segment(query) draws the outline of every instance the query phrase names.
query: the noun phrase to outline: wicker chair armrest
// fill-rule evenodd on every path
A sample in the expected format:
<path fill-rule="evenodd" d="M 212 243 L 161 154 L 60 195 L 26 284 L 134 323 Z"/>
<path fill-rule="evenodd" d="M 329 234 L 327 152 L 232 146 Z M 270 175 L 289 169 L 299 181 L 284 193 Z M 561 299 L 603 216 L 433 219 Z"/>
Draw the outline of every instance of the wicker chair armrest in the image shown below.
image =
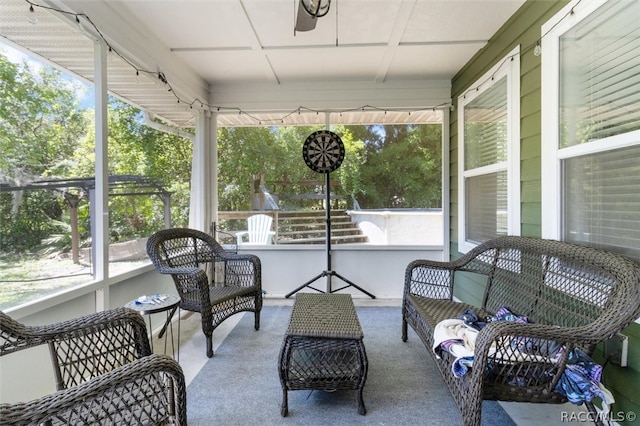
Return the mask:
<path fill-rule="evenodd" d="M 163 274 L 179 277 L 175 280 L 179 295 L 182 299 L 182 303 L 188 302 L 189 297 L 186 296 L 187 293 L 197 294 L 198 303 L 203 304 L 203 310 L 210 311 L 209 292 L 209 279 L 206 272 L 202 269 L 197 267 L 178 267 L 158 266 L 157 271 Z"/>
<path fill-rule="evenodd" d="M 501 321 L 489 323 L 479 332 L 475 343 L 473 376 L 472 380 L 479 384 L 482 380 L 481 375 L 485 374 L 485 367 L 489 364 L 503 364 L 512 367 L 519 364 L 549 365 L 549 382 L 554 386 L 557 381 L 564 371 L 567 356 L 569 351 L 576 347 L 587 348 L 595 342 L 593 332 L 590 326 L 574 327 L 562 327 L 531 323 L 521 323 Z"/>
<path fill-rule="evenodd" d="M 492 347 L 497 350 L 504 348 L 512 343 L 513 339 L 531 339 L 535 341 L 544 341 L 555 342 L 566 347 L 584 346 L 593 342 L 594 336 L 588 331 L 589 327 L 561 327 L 557 326 L 532 323 L 521 323 L 506 321 L 495 321 L 487 324 L 478 334 L 475 345 L 475 350 L 474 359 L 481 361 L 489 352 Z"/>
<path fill-rule="evenodd" d="M 459 258 L 449 261 L 439 261 L 423 259 L 418 259 L 413 261 L 409 264 L 408 268 L 419 266 L 426 268 L 441 270 L 451 270 L 449 271 L 463 270 L 466 265 L 475 260 L 478 254 L 482 252 L 482 247 L 479 246 Z"/>
<path fill-rule="evenodd" d="M 458 266 L 455 262 L 445 262 L 420 259 L 411 262 L 407 267 L 405 271 L 405 275 L 404 296 L 413 295 L 437 299 L 446 299 L 451 300 L 453 296 L 454 276 Z"/>
<path fill-rule="evenodd" d="M 412 268 L 419 267 L 435 269 L 453 270 L 457 269 L 457 262 L 455 261 L 448 262 L 431 260 L 423 259 L 417 259 L 409 263 L 408 268 Z"/>
<path fill-rule="evenodd" d="M 194 278 L 201 273 L 205 273 L 202 269 L 197 267 L 173 267 L 165 265 L 158 265 L 156 268 L 159 273 L 167 275 L 176 275 L 193 276 Z"/>
<path fill-rule="evenodd" d="M 0 356 L 31 347 L 53 342 L 79 338 L 85 335 L 99 333 L 113 333 L 114 329 L 133 331 L 133 339 L 141 356 L 149 355 L 151 351 L 146 332 L 146 325 L 144 320 L 138 312 L 128 308 L 121 307 L 86 315 L 72 319 L 46 325 L 40 325 L 32 326 L 23 324 L 0 312 L 0 321 L 3 339 L 0 343 Z"/>
<path fill-rule="evenodd" d="M 24 403 L 0 404 L 0 425 L 25 424 L 84 424 L 102 423 L 119 424 L 174 424 L 167 419 L 174 418 L 175 424 L 186 425 L 186 388 L 183 372 L 179 364 L 168 356 L 155 354 L 144 357 L 75 387 L 64 390 Z"/>
<path fill-rule="evenodd" d="M 552 341 L 571 349 L 576 346 L 587 348 L 606 339 L 609 335 L 602 335 L 598 336 L 594 331 L 594 324 L 578 327 L 565 327 L 532 323 L 521 323 L 506 321 L 497 321 L 489 323 L 480 331 L 476 340 L 476 351 L 475 356 L 481 357 L 488 353 L 491 346 L 498 347 L 502 346 L 511 339 L 516 338 L 524 338 L 533 339 L 537 341 Z M 615 333 L 612 330 L 610 334 Z"/>
<path fill-rule="evenodd" d="M 226 261 L 247 261 L 255 264 L 260 266 L 260 259 L 258 256 L 250 254 L 238 254 L 233 252 L 227 251 L 223 251 L 225 252 L 218 253 L 215 260 Z"/>

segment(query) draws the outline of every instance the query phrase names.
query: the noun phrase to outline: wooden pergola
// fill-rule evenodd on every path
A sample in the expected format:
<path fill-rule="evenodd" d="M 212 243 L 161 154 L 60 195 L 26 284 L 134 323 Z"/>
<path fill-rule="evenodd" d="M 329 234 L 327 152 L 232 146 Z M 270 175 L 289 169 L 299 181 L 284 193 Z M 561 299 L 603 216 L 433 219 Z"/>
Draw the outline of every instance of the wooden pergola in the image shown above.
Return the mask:
<path fill-rule="evenodd" d="M 79 238 L 78 215 L 78 206 L 81 200 L 88 199 L 90 206 L 91 229 L 94 229 L 94 221 L 93 202 L 95 191 L 95 178 L 90 176 L 85 178 L 61 178 L 35 181 L 24 185 L 13 185 L 5 183 L 0 183 L 0 191 L 14 192 L 32 190 L 45 190 L 58 191 L 62 193 L 66 204 L 70 210 L 70 219 L 72 243 L 72 258 L 74 263 L 79 263 Z M 162 199 L 164 207 L 165 228 L 171 227 L 170 198 L 173 193 L 165 189 L 163 184 L 157 180 L 148 177 L 136 175 L 113 175 L 108 178 L 109 197 L 123 196 L 157 195 Z"/>

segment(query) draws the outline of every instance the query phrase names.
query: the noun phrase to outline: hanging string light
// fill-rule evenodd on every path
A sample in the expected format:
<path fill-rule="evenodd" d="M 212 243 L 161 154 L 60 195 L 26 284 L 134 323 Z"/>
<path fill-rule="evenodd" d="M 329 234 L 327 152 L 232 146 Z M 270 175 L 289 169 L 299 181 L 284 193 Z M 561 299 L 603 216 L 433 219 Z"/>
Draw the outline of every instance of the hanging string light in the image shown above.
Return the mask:
<path fill-rule="evenodd" d="M 34 8 L 33 5 L 30 5 L 29 10 L 27 17 L 27 21 L 32 24 L 35 25 L 38 23 L 38 18 L 37 16 Z"/>

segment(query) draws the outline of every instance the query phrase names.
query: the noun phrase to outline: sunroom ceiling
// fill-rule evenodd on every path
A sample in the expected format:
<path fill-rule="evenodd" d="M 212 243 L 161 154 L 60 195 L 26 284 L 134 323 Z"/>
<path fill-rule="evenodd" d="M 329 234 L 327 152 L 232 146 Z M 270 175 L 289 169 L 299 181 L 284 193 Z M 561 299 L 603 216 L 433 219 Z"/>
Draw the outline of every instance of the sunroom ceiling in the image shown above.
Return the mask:
<path fill-rule="evenodd" d="M 279 124 L 325 124 L 325 112 L 332 112 L 330 121 L 348 123 L 410 123 L 432 121 L 438 117 L 437 109 L 450 102 L 448 88 L 452 78 L 522 4 L 525 0 L 332 0 L 330 14 L 319 19 L 315 30 L 294 33 L 294 17 L 298 0 L 32 0 L 34 4 L 72 13 L 66 14 L 35 7 L 36 25 L 29 22 L 33 15 L 26 0 L 2 0 L 0 7 L 0 35 L 11 44 L 30 51 L 90 82 L 93 78 L 94 38 L 104 38 L 114 50 L 108 57 L 108 87 L 112 93 L 177 126 L 189 127 L 195 124 L 194 110 L 205 109 L 217 112 L 220 126 Z M 162 71 L 169 82 L 169 86 L 158 79 L 156 71 Z M 74 14 L 80 14 L 80 25 L 76 24 Z M 136 68 L 150 72 L 136 73 Z"/>

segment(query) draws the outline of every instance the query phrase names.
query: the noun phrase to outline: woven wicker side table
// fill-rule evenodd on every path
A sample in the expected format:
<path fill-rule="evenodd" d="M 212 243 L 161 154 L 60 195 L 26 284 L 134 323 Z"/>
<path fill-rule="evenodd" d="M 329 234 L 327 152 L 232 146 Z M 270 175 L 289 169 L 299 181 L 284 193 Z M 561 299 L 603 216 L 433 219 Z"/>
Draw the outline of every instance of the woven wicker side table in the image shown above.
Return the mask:
<path fill-rule="evenodd" d="M 288 328 L 284 338 L 279 357 L 279 374 L 283 392 L 283 400 L 281 408 L 281 416 L 288 416 L 288 390 L 322 390 L 326 391 L 345 390 L 358 390 L 358 412 L 363 416 L 366 412 L 363 397 L 363 392 L 368 370 L 368 363 L 363 340 L 364 336 L 350 294 L 318 294 L 300 293 L 296 296 Z"/>

